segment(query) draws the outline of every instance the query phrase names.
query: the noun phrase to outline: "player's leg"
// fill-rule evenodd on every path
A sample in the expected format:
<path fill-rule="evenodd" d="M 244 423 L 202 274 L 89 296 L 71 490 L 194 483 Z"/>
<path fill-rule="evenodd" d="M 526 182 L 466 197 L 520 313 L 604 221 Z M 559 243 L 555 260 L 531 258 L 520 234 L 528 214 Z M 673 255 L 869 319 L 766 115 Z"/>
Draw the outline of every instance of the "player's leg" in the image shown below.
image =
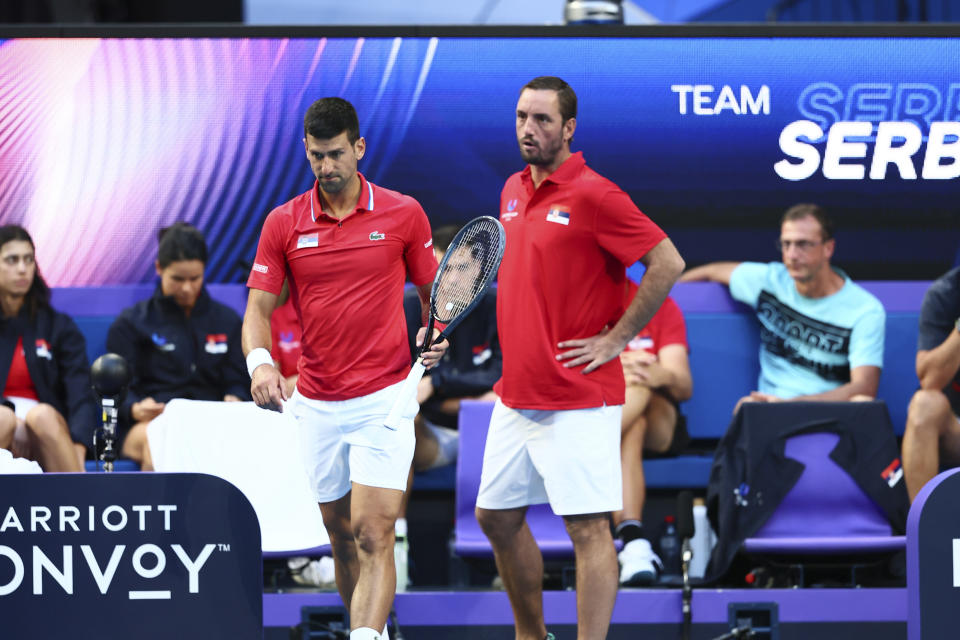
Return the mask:
<path fill-rule="evenodd" d="M 409 476 L 415 444 L 413 419 L 417 411 L 416 399 L 412 400 L 404 421 L 396 430 L 384 428 L 384 421 L 402 382 L 369 395 L 339 403 L 338 413 L 344 433 L 343 440 L 349 448 L 348 466 L 352 492 L 350 520 L 357 553 L 359 571 L 350 606 L 352 630 L 367 634 L 380 633 L 384 629 L 396 588 L 396 571 L 394 561 L 395 524 Z"/>
<path fill-rule="evenodd" d="M 373 487 L 354 483 L 352 493 L 351 521 L 357 553 L 359 572 L 350 607 L 351 626 L 355 628 L 362 627 L 381 630 L 385 625 L 396 590 L 396 570 L 394 564 L 394 527 L 402 496 L 402 490 Z"/>
<path fill-rule="evenodd" d="M 24 420 L 31 442 L 31 446 L 44 470 L 58 472 L 79 472 L 84 470 L 77 456 L 66 420 L 52 405 L 41 403 L 29 409 Z"/>
<path fill-rule="evenodd" d="M 578 640 L 606 638 L 618 587 L 618 571 L 617 556 L 610 530 L 608 513 L 564 516 L 567 531 L 574 545 L 576 565 Z"/>
<path fill-rule="evenodd" d="M 941 391 L 921 390 L 915 393 L 908 407 L 907 422 L 902 445 L 903 466 L 906 484 L 911 502 L 926 483 L 939 472 L 941 452 L 952 460 L 960 458 L 960 426 L 947 398 Z"/>
<path fill-rule="evenodd" d="M 335 580 L 344 605 L 349 609 L 359 571 L 356 547 L 350 520 L 352 501 L 349 473 L 348 448 L 339 424 L 336 408 L 339 403 L 307 399 L 296 390 L 286 407 L 296 419 L 301 458 L 316 500 L 320 506 L 324 524 L 330 538 L 335 565 Z"/>
<path fill-rule="evenodd" d="M 493 549 L 497 568 L 509 597 L 515 620 L 517 640 L 542 640 L 547 634 L 543 618 L 542 601 L 543 561 L 539 548 L 525 520 L 527 506 L 510 509 L 485 509 L 477 506 L 476 517 L 482 529 L 487 536 Z"/>
<path fill-rule="evenodd" d="M 610 513 L 622 510 L 622 486 L 620 464 L 620 431 L 622 412 L 620 406 L 604 406 L 590 409 L 544 412 L 536 433 L 529 438 L 529 450 L 532 461 L 542 476 L 552 509 L 564 517 L 576 556 L 577 584 L 578 634 L 579 639 L 606 637 L 618 586 L 617 557 L 610 529 Z"/>
<path fill-rule="evenodd" d="M 511 410 L 499 401 L 495 404 L 487 435 L 476 512 L 477 520 L 492 546 L 498 570 L 508 593 L 514 615 L 517 640 L 542 640 L 547 634 L 543 618 L 542 597 L 543 563 L 542 556 L 525 519 L 527 505 L 546 502 L 547 497 L 542 478 L 534 467 L 527 450 L 527 436 L 536 425 L 527 415 L 545 413 Z"/>

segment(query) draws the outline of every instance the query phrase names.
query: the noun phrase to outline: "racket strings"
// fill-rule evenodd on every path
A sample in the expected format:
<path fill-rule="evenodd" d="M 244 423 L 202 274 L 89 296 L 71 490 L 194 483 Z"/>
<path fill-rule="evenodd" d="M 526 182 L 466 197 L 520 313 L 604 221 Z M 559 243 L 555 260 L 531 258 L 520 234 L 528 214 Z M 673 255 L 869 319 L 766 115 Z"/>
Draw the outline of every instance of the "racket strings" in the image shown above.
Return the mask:
<path fill-rule="evenodd" d="M 448 248 L 443 267 L 437 282 L 434 313 L 437 320 L 448 323 L 465 311 L 481 293 L 492 279 L 500 261 L 500 251 L 498 247 L 500 240 L 499 226 L 493 221 L 482 220 L 472 225 Z"/>

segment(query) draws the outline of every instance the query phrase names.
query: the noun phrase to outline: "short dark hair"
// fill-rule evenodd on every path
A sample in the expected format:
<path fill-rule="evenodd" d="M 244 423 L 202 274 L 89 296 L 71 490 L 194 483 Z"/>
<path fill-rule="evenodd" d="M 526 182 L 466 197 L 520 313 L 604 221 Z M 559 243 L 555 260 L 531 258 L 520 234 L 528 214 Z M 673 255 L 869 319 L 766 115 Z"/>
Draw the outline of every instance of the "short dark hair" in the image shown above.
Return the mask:
<path fill-rule="evenodd" d="M 527 89 L 536 90 L 551 90 L 557 93 L 558 100 L 561 117 L 564 123 L 572 118 L 576 118 L 577 114 L 577 97 L 575 93 L 568 83 L 558 77 L 552 76 L 541 76 L 533 79 L 523 86 L 520 93 Z"/>
<path fill-rule="evenodd" d="M 834 230 L 834 223 L 823 208 L 815 204 L 807 203 L 801 203 L 792 206 L 785 212 L 781 220 L 781 226 L 788 221 L 796 221 L 808 217 L 812 217 L 818 221 L 821 227 L 822 240 L 825 242 L 833 238 Z"/>
<path fill-rule="evenodd" d="M 159 233 L 158 263 L 161 269 L 168 267 L 171 263 L 180 261 L 197 260 L 206 265 L 208 254 L 207 246 L 203 234 L 191 224 L 183 222 L 176 222 L 168 227 L 161 229 Z"/>
<path fill-rule="evenodd" d="M 31 318 L 35 317 L 38 310 L 42 308 L 49 308 L 51 292 L 49 287 L 43 278 L 37 264 L 33 281 L 24 298 L 24 306 L 27 310 Z M 25 228 L 16 224 L 0 225 L 0 247 L 12 241 L 24 241 L 29 243 L 35 254 L 36 250 L 33 240 Z"/>
<path fill-rule="evenodd" d="M 445 253 L 450 245 L 453 239 L 462 227 L 462 225 L 456 224 L 442 225 L 434 229 L 432 233 L 433 245 L 435 249 Z"/>
<path fill-rule="evenodd" d="M 327 97 L 318 100 L 311 104 L 304 117 L 304 134 L 317 139 L 331 139 L 346 131 L 349 143 L 354 144 L 359 138 L 359 123 L 356 111 L 351 103 L 339 97 Z"/>

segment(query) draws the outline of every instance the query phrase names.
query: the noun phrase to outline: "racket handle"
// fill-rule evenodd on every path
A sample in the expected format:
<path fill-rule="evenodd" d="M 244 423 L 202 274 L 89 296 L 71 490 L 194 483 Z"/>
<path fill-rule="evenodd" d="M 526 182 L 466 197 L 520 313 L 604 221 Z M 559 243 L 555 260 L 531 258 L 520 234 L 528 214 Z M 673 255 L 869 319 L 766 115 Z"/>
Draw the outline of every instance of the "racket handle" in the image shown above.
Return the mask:
<path fill-rule="evenodd" d="M 415 400 L 419 383 L 426 369 L 419 358 L 414 364 L 409 374 L 403 383 L 383 424 L 389 429 L 394 430 L 398 429 L 402 422 L 404 414 L 409 403 Z"/>

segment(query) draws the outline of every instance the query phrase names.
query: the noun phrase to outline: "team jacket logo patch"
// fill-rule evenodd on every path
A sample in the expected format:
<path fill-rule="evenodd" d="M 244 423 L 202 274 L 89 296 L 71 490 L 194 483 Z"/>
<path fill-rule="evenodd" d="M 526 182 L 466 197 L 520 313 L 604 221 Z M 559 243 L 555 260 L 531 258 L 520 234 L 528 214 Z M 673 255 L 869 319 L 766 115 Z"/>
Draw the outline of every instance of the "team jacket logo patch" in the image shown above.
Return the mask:
<path fill-rule="evenodd" d="M 166 338 L 156 333 L 151 334 L 151 339 L 155 345 L 160 351 L 167 352 L 171 352 L 175 350 L 176 346 L 174 343 L 168 342 Z"/>
<path fill-rule="evenodd" d="M 52 361 L 52 355 L 50 351 L 49 344 L 43 339 L 37 339 L 35 343 L 37 357 L 41 357 Z"/>
<path fill-rule="evenodd" d="M 377 231 L 372 231 L 369 236 L 370 241 L 377 241 L 385 239 L 385 234 Z"/>
<path fill-rule="evenodd" d="M 207 353 L 214 354 L 224 354 L 228 352 L 227 335 L 225 334 L 208 334 L 206 337 L 205 350 Z"/>
<path fill-rule="evenodd" d="M 566 226 L 569 225 L 570 219 L 570 213 L 565 207 L 553 206 L 548 212 L 546 216 L 547 221 L 561 224 Z"/>
<path fill-rule="evenodd" d="M 488 343 L 472 347 L 473 358 L 472 358 L 474 366 L 479 366 L 492 357 L 492 351 Z"/>
<path fill-rule="evenodd" d="M 312 234 L 306 234 L 298 236 L 297 245 L 297 249 L 309 248 L 313 248 L 318 247 L 318 236 L 317 232 Z"/>
<path fill-rule="evenodd" d="M 881 474 L 882 477 L 891 488 L 895 487 L 902 477 L 903 475 L 903 470 L 899 458 L 897 458 L 887 466 Z"/>
<path fill-rule="evenodd" d="M 286 352 L 295 350 L 300 348 L 301 342 L 295 339 L 293 331 L 280 331 L 278 345 L 281 350 Z"/>

